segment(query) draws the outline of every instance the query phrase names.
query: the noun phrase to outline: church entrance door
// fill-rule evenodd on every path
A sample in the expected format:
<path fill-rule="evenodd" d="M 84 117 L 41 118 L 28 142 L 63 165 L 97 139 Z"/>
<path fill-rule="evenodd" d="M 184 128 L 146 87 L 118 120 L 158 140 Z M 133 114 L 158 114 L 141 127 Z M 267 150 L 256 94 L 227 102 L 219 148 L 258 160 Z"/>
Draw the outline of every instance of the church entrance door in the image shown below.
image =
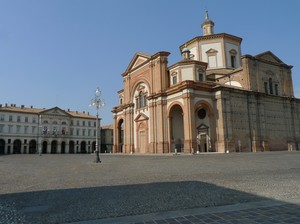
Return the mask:
<path fill-rule="evenodd" d="M 140 131 L 139 134 L 139 139 L 138 143 L 139 143 L 138 147 L 140 151 L 140 153 L 145 153 L 146 151 L 146 139 L 147 141 L 146 136 L 146 132 L 144 131 Z"/>

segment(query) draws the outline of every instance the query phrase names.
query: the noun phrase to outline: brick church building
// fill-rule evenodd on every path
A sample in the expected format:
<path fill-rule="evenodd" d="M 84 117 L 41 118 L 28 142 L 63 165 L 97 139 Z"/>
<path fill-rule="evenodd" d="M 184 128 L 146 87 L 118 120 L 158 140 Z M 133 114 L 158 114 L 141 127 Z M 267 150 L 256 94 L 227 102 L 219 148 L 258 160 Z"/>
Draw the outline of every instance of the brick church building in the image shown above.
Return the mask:
<path fill-rule="evenodd" d="M 124 88 L 118 92 L 119 98 L 119 105 L 113 108 L 114 122 L 114 142 L 113 151 L 121 153 L 144 153 L 157 154 L 179 152 L 186 153 L 209 152 L 250 152 L 276 150 L 300 150 L 300 100 L 294 97 L 291 66 L 286 64 L 270 51 L 264 52 L 254 56 L 250 55 L 241 55 L 241 48 L 242 38 L 226 33 L 214 33 L 214 23 L 206 13 L 205 19 L 201 26 L 203 34 L 183 43 L 179 48 L 182 56 L 182 60 L 172 65 L 168 65 L 168 57 L 170 53 L 162 51 L 152 55 L 136 53 L 122 75 Z"/>

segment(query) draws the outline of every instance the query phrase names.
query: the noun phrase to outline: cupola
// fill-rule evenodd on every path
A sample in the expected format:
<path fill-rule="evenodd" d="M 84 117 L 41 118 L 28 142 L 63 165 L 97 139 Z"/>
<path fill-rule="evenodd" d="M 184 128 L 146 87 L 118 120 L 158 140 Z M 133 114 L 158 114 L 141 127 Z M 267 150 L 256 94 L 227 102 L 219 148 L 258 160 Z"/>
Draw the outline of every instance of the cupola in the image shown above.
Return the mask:
<path fill-rule="evenodd" d="M 210 35 L 214 34 L 214 23 L 213 21 L 209 19 L 208 11 L 206 9 L 206 13 L 205 20 L 202 24 L 201 27 L 203 31 L 203 35 L 206 36 L 206 35 Z"/>

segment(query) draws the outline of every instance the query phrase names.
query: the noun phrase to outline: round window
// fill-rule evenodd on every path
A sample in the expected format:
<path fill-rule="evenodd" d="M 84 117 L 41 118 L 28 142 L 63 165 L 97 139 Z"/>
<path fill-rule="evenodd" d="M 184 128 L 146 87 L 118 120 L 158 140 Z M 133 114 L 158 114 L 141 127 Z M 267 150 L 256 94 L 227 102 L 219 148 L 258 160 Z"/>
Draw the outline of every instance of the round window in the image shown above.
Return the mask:
<path fill-rule="evenodd" d="M 198 115 L 199 119 L 204 119 L 206 117 L 206 113 L 205 109 L 201 108 L 198 112 Z"/>

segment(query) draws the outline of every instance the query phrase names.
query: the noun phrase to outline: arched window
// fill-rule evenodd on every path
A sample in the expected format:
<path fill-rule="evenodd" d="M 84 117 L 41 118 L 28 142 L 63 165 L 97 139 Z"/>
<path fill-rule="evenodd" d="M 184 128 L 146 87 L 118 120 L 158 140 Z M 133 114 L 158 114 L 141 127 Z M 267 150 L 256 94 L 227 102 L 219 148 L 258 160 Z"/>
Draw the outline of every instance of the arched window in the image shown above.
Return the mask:
<path fill-rule="evenodd" d="M 137 109 L 139 109 L 147 106 L 147 93 L 145 93 L 141 91 L 140 91 L 137 98 L 136 99 Z"/>
<path fill-rule="evenodd" d="M 138 96 L 138 102 L 139 108 L 141 108 L 145 105 L 143 105 L 144 99 L 143 94 L 141 91 Z"/>

